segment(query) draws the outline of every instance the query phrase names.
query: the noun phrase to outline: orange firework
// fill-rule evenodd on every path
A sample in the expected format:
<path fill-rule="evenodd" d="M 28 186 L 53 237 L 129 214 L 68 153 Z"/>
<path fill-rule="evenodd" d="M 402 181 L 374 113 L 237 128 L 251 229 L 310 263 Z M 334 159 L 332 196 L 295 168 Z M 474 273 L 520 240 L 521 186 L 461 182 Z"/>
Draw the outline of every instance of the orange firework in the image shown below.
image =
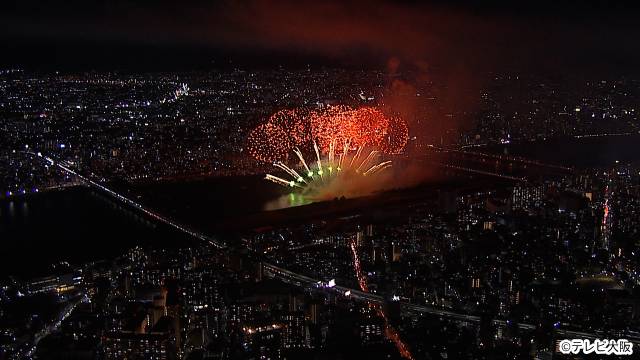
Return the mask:
<path fill-rule="evenodd" d="M 402 118 L 385 116 L 381 110 L 371 107 L 352 108 L 344 105 L 335 105 L 312 111 L 304 109 L 289 109 L 281 110 L 273 114 L 266 123 L 253 130 L 249 136 L 249 151 L 253 157 L 261 161 L 270 162 L 285 158 L 293 148 L 310 148 L 312 142 L 316 142 L 321 153 L 325 154 L 338 155 L 347 151 L 365 147 L 375 147 L 388 154 L 400 154 L 408 142 L 408 127 Z"/>
<path fill-rule="evenodd" d="M 286 109 L 275 112 L 269 119 L 268 123 L 272 124 L 287 132 L 289 140 L 293 146 L 301 146 L 308 143 L 311 139 L 311 135 L 307 113 L 302 109 Z"/>
<path fill-rule="evenodd" d="M 380 110 L 370 107 L 363 107 L 352 111 L 351 114 L 354 130 L 355 130 L 353 135 L 360 146 L 378 146 L 381 141 L 385 130 L 388 126 L 389 121 Z"/>
<path fill-rule="evenodd" d="M 389 118 L 388 124 L 383 133 L 381 141 L 378 145 L 386 154 L 400 154 L 406 145 L 409 137 L 407 124 L 402 118 L 396 117 Z"/>
<path fill-rule="evenodd" d="M 247 139 L 247 150 L 257 161 L 272 163 L 278 160 L 285 159 L 287 158 L 292 149 L 292 145 L 289 139 L 288 133 L 281 128 L 270 123 L 267 123 L 260 125 L 251 131 Z"/>
<path fill-rule="evenodd" d="M 317 140 L 322 150 L 326 152 L 332 142 L 336 140 L 337 144 L 348 143 L 351 148 L 366 146 L 381 147 L 385 152 L 396 153 L 401 151 L 406 143 L 408 135 L 406 124 L 402 119 L 398 118 L 389 119 L 378 109 L 371 107 L 365 107 L 354 109 L 343 106 L 331 106 L 326 109 L 314 112 L 311 117 L 312 137 Z"/>
<path fill-rule="evenodd" d="M 328 106 L 327 108 L 311 112 L 310 121 L 312 137 L 317 141 L 319 146 L 323 152 L 328 151 L 330 144 L 334 141 L 341 145 L 346 142 L 351 144 L 356 145 L 352 138 L 354 130 L 347 114 L 352 110 L 348 107 L 340 105 L 341 106 Z"/>

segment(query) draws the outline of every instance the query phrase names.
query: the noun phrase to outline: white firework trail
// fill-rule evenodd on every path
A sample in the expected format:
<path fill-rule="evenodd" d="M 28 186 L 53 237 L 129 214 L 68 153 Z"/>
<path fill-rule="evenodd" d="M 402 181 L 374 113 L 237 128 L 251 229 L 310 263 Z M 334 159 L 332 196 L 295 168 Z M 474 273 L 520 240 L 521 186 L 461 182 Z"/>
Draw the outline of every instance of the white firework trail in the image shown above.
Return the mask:
<path fill-rule="evenodd" d="M 313 173 L 308 166 L 299 148 L 296 148 L 295 150 L 294 148 L 294 152 L 297 156 L 301 162 L 307 172 L 307 176 L 311 178 L 313 177 Z"/>
<path fill-rule="evenodd" d="M 303 188 L 301 185 L 297 184 L 294 180 L 288 181 L 282 178 L 268 174 L 265 177 L 265 179 L 280 185 L 291 187 L 296 187 Z"/>
<path fill-rule="evenodd" d="M 319 149 L 316 142 L 314 140 L 314 149 L 316 154 L 317 160 L 318 171 L 316 172 L 320 175 L 321 179 L 323 176 L 322 163 L 320 155 Z"/>
<path fill-rule="evenodd" d="M 351 160 L 349 167 L 353 167 L 354 163 L 359 157 L 363 149 L 363 147 L 361 146 L 357 149 L 356 153 Z"/>
<path fill-rule="evenodd" d="M 367 165 L 367 164 L 372 158 L 378 154 L 378 152 L 374 150 L 375 151 L 371 151 L 369 154 L 358 167 L 356 170 L 356 172 L 360 172 L 361 168 Z"/>
<path fill-rule="evenodd" d="M 314 140 L 314 150 L 316 157 L 316 161 L 317 169 L 309 167 L 302 153 L 299 148 L 295 148 L 294 152 L 300 161 L 303 170 L 306 171 L 307 177 L 302 176 L 298 171 L 280 161 L 275 162 L 274 166 L 288 174 L 294 180 L 289 180 L 269 174 L 265 175 L 265 179 L 280 185 L 288 187 L 295 187 L 303 189 L 311 189 L 314 184 L 329 182 L 336 178 L 344 178 L 348 182 L 351 176 L 367 176 L 372 175 L 391 167 L 391 161 L 385 161 L 369 166 L 380 153 L 375 150 L 371 151 L 362 161 L 359 160 L 365 147 L 359 146 L 345 168 L 342 167 L 348 163 L 344 160 L 349 156 L 350 143 L 346 141 L 343 144 L 343 150 L 336 160 L 336 140 L 331 142 L 327 158 L 323 159 L 320 154 L 320 149 Z M 328 174 L 324 173 L 323 168 L 323 162 L 328 172 Z M 316 174 L 320 175 L 320 181 L 313 176 Z"/>
<path fill-rule="evenodd" d="M 392 166 L 391 163 L 393 162 L 389 161 L 384 161 L 386 162 L 383 162 L 373 166 L 366 171 L 363 175 L 368 176 L 366 175 L 374 174 Z"/>
<path fill-rule="evenodd" d="M 350 144 L 348 140 L 345 140 L 343 144 L 343 150 L 339 158 L 338 169 L 336 170 L 340 171 L 342 170 L 343 162 L 344 158 L 347 156 L 349 149 Z"/>
<path fill-rule="evenodd" d="M 280 161 L 277 162 L 273 165 L 281 169 L 286 172 L 293 177 L 299 182 L 305 182 L 306 184 L 306 180 L 297 172 Z"/>

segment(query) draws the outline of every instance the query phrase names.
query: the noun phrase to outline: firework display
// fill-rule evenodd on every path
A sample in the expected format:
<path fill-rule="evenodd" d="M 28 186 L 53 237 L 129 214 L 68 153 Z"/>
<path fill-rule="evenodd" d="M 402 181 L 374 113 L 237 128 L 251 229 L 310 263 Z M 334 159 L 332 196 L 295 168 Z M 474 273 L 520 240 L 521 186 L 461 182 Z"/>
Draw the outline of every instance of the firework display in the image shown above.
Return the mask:
<path fill-rule="evenodd" d="M 282 159 L 286 159 L 292 148 L 292 145 L 287 132 L 286 132 L 280 127 L 270 123 L 266 123 L 257 127 L 250 132 L 247 141 L 247 151 L 257 160 L 263 162 L 273 162 Z"/>
<path fill-rule="evenodd" d="M 271 115 L 266 122 L 258 126 L 249 134 L 247 150 L 257 161 L 273 164 L 279 171 L 280 175 L 266 174 L 265 179 L 310 198 L 319 199 L 344 196 L 361 195 L 379 187 L 380 177 L 376 175 L 391 167 L 391 161 L 379 160 L 385 154 L 400 154 L 405 147 L 408 139 L 408 129 L 406 124 L 400 117 L 388 117 L 380 110 L 374 107 L 353 108 L 343 105 L 331 105 L 313 110 L 303 108 L 280 110 Z M 296 165 L 287 165 L 292 158 Z"/>
<path fill-rule="evenodd" d="M 331 105 L 313 111 L 302 108 L 281 110 L 273 114 L 266 123 L 259 126 L 250 133 L 248 140 L 249 153 L 258 161 L 270 163 L 286 157 L 294 147 L 309 149 L 313 141 L 319 153 L 327 154 L 331 157 L 364 147 L 376 148 L 387 154 L 398 154 L 402 152 L 408 140 L 408 127 L 402 118 L 386 116 L 381 110 L 373 107 L 352 108 L 344 105 Z"/>
<path fill-rule="evenodd" d="M 308 113 L 303 109 L 284 109 L 273 114 L 269 119 L 267 123 L 277 127 L 286 132 L 288 142 L 294 146 L 302 146 L 310 142 L 311 136 L 311 132 L 309 131 L 308 118 Z"/>
<path fill-rule="evenodd" d="M 372 177 L 391 166 L 391 161 L 379 161 L 379 152 L 375 150 L 364 151 L 364 147 L 359 147 L 354 151 L 350 151 L 346 142 L 339 147 L 335 139 L 329 146 L 329 152 L 322 157 L 318 144 L 313 142 L 315 159 L 307 161 L 300 150 L 295 147 L 294 152 L 300 162 L 297 168 L 290 167 L 281 161 L 274 162 L 274 166 L 288 175 L 286 178 L 281 177 L 270 174 L 265 175 L 265 179 L 280 185 L 297 190 L 304 194 L 314 197 L 320 197 L 345 195 L 344 190 L 353 184 L 362 184 L 364 179 Z M 341 147 L 340 153 L 335 151 Z"/>
<path fill-rule="evenodd" d="M 389 120 L 381 138 L 381 141 L 376 144 L 387 154 L 398 154 L 402 152 L 407 143 L 409 135 L 408 128 L 405 122 L 401 118 L 395 117 L 389 118 Z"/>
<path fill-rule="evenodd" d="M 364 107 L 356 109 L 352 109 L 344 106 L 331 106 L 322 111 L 317 111 L 313 113 L 310 120 L 311 126 L 311 131 L 313 138 L 317 140 L 320 147 L 323 151 L 328 151 L 330 143 L 334 140 L 341 142 L 348 142 L 353 149 L 362 146 L 378 146 L 383 139 L 383 136 L 388 126 L 389 120 L 382 112 L 377 109 L 370 107 Z"/>

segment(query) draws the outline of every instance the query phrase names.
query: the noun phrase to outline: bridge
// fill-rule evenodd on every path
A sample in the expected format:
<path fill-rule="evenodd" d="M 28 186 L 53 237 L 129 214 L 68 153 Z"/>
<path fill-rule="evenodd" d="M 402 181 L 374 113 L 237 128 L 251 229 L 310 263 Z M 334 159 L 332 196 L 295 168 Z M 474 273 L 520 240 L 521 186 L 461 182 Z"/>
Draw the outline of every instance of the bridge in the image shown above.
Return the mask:
<path fill-rule="evenodd" d="M 501 178 L 518 182 L 525 182 L 538 179 L 540 175 L 557 176 L 563 176 L 574 172 L 573 168 L 510 155 L 479 152 L 460 149 L 451 149 L 430 145 L 429 149 L 436 159 L 432 160 L 439 166 L 450 169 L 465 172 Z"/>
<path fill-rule="evenodd" d="M 140 211 L 157 221 L 165 224 L 179 231 L 205 242 L 218 249 L 226 249 L 227 245 L 209 236 L 180 223 L 170 218 L 160 214 L 149 208 L 101 184 L 73 170 L 62 161 L 57 161 L 47 156 L 43 156 L 40 152 L 36 153 L 29 151 L 21 152 L 34 157 L 40 158 L 45 161 L 50 165 L 55 166 L 64 172 L 68 174 L 76 177 L 92 188 L 96 189 L 131 207 Z"/>

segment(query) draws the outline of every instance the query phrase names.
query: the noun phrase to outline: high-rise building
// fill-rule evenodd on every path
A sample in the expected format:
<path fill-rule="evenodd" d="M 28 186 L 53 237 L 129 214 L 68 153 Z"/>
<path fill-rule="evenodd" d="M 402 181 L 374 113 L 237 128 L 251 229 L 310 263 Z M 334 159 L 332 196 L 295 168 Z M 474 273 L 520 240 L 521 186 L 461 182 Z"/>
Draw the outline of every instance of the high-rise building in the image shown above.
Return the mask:
<path fill-rule="evenodd" d="M 382 343 L 384 339 L 383 334 L 384 325 L 382 320 L 377 317 L 371 317 L 362 322 L 359 326 L 359 335 L 362 345 L 367 345 L 378 344 Z"/>
<path fill-rule="evenodd" d="M 117 360 L 131 358 L 142 355 L 144 359 L 155 360 L 163 360 L 173 358 L 173 354 L 175 350 L 173 347 L 173 341 L 169 333 L 150 333 L 138 334 L 130 332 L 109 333 L 104 339 L 104 354 L 106 360 Z"/>
<path fill-rule="evenodd" d="M 510 201 L 512 210 L 518 210 L 527 209 L 539 206 L 542 202 L 544 198 L 544 189 L 543 185 L 525 186 L 519 186 L 521 185 L 513 187 Z"/>
<path fill-rule="evenodd" d="M 290 312 L 282 317 L 282 321 L 284 325 L 283 334 L 283 347 L 286 349 L 306 349 L 311 347 L 311 342 L 307 324 L 306 323 L 304 313 L 300 312 Z"/>

